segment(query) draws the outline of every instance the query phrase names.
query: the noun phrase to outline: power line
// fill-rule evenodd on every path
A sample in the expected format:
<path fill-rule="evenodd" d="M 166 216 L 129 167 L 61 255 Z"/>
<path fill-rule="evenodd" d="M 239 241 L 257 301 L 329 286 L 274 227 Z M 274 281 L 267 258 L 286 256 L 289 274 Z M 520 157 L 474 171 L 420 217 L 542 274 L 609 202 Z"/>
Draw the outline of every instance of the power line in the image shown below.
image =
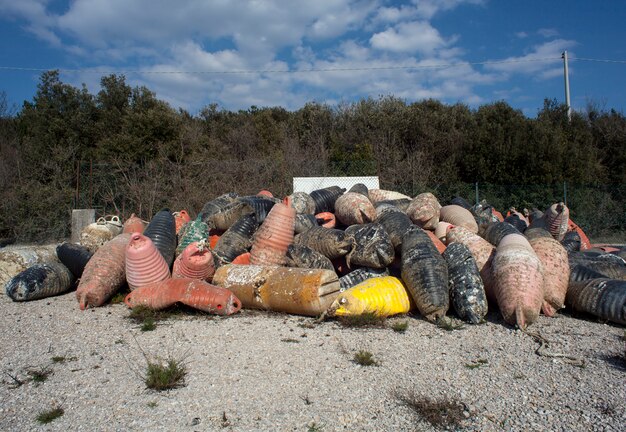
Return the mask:
<path fill-rule="evenodd" d="M 467 66 L 504 64 L 515 63 L 540 62 L 560 60 L 560 57 L 548 57 L 544 58 L 503 60 L 497 61 L 465 62 L 445 63 L 426 65 L 398 66 L 362 67 L 336 68 L 290 69 L 230 70 L 232 71 L 195 71 L 173 70 L 169 71 L 141 70 L 108 70 L 86 69 L 44 68 L 33 68 L 6 66 L 0 66 L 0 70 L 42 72 L 56 70 L 62 73 L 96 73 L 100 74 L 121 73 L 162 74 L 252 74 L 275 73 L 300 73 L 323 72 L 362 71 L 387 70 L 408 70 L 431 69 L 438 69 Z"/>
<path fill-rule="evenodd" d="M 0 66 L 0 71 L 45 72 L 55 70 L 61 73 L 84 73 L 107 74 L 151 74 L 155 75 L 162 74 L 212 74 L 216 75 L 237 74 L 255 74 L 286 73 L 290 74 L 303 73 L 330 72 L 365 71 L 388 70 L 415 70 L 440 69 L 469 66 L 483 66 L 507 64 L 556 61 L 562 58 L 561 57 L 553 57 L 515 59 L 491 61 L 467 62 L 445 63 L 426 65 L 398 66 L 360 67 L 332 68 L 288 69 L 231 70 L 197 70 L 193 71 L 177 70 L 142 70 L 138 69 L 118 70 L 80 69 L 56 68 L 37 68 L 10 66 Z M 579 61 L 600 62 L 622 64 L 626 64 L 625 60 L 598 59 L 573 57 L 569 61 Z"/>

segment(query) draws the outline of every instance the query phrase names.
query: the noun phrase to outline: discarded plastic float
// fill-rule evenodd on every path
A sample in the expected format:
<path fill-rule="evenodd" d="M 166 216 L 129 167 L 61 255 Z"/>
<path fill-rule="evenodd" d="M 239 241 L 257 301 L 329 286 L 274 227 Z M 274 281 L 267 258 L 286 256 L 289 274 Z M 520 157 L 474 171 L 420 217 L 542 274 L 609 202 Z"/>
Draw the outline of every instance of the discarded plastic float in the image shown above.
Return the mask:
<path fill-rule="evenodd" d="M 626 281 L 617 280 L 613 280 L 605 278 L 594 278 L 577 281 L 571 281 L 568 290 L 566 298 L 566 305 L 576 311 L 588 313 L 600 318 L 614 322 L 619 324 L 626 325 Z"/>
<path fill-rule="evenodd" d="M 442 207 L 436 197 L 431 193 L 427 193 L 418 194 L 411 202 L 406 211 L 407 214 L 413 223 L 425 229 L 434 230 L 439 222 L 440 218 L 440 212 Z"/>
<path fill-rule="evenodd" d="M 440 212 L 439 219 L 457 226 L 463 227 L 474 233 L 478 233 L 478 226 L 474 217 L 470 211 L 457 205 L 448 205 L 441 207 Z"/>
<path fill-rule="evenodd" d="M 274 205 L 276 204 L 276 200 L 263 196 L 248 196 L 244 197 L 239 197 L 238 201 L 248 204 L 252 208 L 257 220 L 259 224 L 263 223 L 265 219 L 271 210 Z"/>
<path fill-rule="evenodd" d="M 130 217 L 124 222 L 123 227 L 123 233 L 127 233 L 131 234 L 135 232 L 143 233 L 144 230 L 148 222 L 144 221 L 133 213 L 132 213 Z"/>
<path fill-rule="evenodd" d="M 578 226 L 571 218 L 569 219 L 568 220 L 568 227 L 570 231 L 574 231 L 579 234 L 580 240 L 580 250 L 586 250 L 591 248 L 591 243 L 589 239 L 580 226 Z"/>
<path fill-rule="evenodd" d="M 398 192 L 394 191 L 379 189 L 371 189 L 368 191 L 368 195 L 371 202 L 375 204 L 381 201 L 394 200 L 411 200 L 411 197 Z"/>
<path fill-rule="evenodd" d="M 205 240 L 190 243 L 180 255 L 174 261 L 172 273 L 172 278 L 186 278 L 210 281 L 215 271 L 214 258 Z"/>
<path fill-rule="evenodd" d="M 256 265 L 281 265 L 285 264 L 287 248 L 293 241 L 294 236 L 295 210 L 282 204 L 276 204 L 269 213 L 264 223 L 260 226 L 255 235 L 250 253 L 250 263 Z"/>
<path fill-rule="evenodd" d="M 384 268 L 393 262 L 395 254 L 393 245 L 389 236 L 381 224 L 375 223 L 369 223 L 361 225 L 352 225 L 345 230 L 346 235 L 353 240 L 353 245 L 352 249 L 346 256 L 346 262 L 349 267 L 360 266 L 374 268 Z"/>
<path fill-rule="evenodd" d="M 485 291 L 490 302 L 495 302 L 496 298 L 493 287 L 492 264 L 496 249 L 494 246 L 479 236 L 462 227 L 457 227 L 451 226 L 448 230 L 446 240 L 448 247 L 453 243 L 458 242 L 467 246 L 475 260 L 485 287 Z"/>
<path fill-rule="evenodd" d="M 568 229 L 569 213 L 569 209 L 562 201 L 551 205 L 544 213 L 543 219 L 544 218 L 548 227 L 548 229 L 554 238 L 559 241 L 562 240 Z"/>
<path fill-rule="evenodd" d="M 410 219 L 405 213 L 393 206 L 386 204 L 384 205 L 377 206 L 377 217 L 376 222 L 382 226 L 388 234 L 397 253 L 401 245 L 403 236 L 410 228 L 414 226 Z"/>
<path fill-rule="evenodd" d="M 207 239 L 209 235 L 209 229 L 206 223 L 202 222 L 200 216 L 196 220 L 185 223 L 180 230 L 177 230 L 178 240 L 178 244 L 176 248 L 176 255 L 181 254 L 189 244 Z"/>
<path fill-rule="evenodd" d="M 56 253 L 58 258 L 70 271 L 76 279 L 80 279 L 86 265 L 93 255 L 86 247 L 78 244 L 66 243 L 62 243 L 56 247 Z"/>
<path fill-rule="evenodd" d="M 449 307 L 448 270 L 445 260 L 437 250 L 428 236 L 421 228 L 414 226 L 405 233 L 402 240 L 401 253 L 401 271 L 402 279 L 405 283 L 410 294 L 422 316 L 430 321 L 435 321 L 445 315 Z"/>
<path fill-rule="evenodd" d="M 511 234 L 522 234 L 519 230 L 509 223 L 507 222 L 494 222 L 487 225 L 482 233 L 482 237 L 486 240 L 492 245 L 497 247 L 500 242 L 506 235 Z"/>
<path fill-rule="evenodd" d="M 314 227 L 319 226 L 318 222 L 315 216 L 311 214 L 296 214 L 294 226 L 294 234 L 298 234 L 308 230 L 309 229 Z"/>
<path fill-rule="evenodd" d="M 228 290 L 197 279 L 179 278 L 181 279 L 168 279 L 141 287 L 128 294 L 125 299 L 126 305 L 131 308 L 141 306 L 156 310 L 165 309 L 179 303 L 209 313 L 221 315 L 231 315 L 241 310 L 241 303 L 235 295 Z"/>
<path fill-rule="evenodd" d="M 386 268 L 381 269 L 377 269 L 361 267 L 350 272 L 339 278 L 340 284 L 340 291 L 342 292 L 367 280 L 373 278 L 381 277 L 385 276 L 389 276 L 389 270 Z"/>
<path fill-rule="evenodd" d="M 210 228 L 225 231 L 229 228 L 238 220 L 245 215 L 254 213 L 253 207 L 249 204 L 245 202 L 236 200 L 226 205 L 219 211 L 211 215 L 206 222 Z"/>
<path fill-rule="evenodd" d="M 168 267 L 172 265 L 175 255 L 177 240 L 174 215 L 167 209 L 163 209 L 155 214 L 143 233 L 146 237 L 150 238 L 164 259 L 168 266 Z"/>
<path fill-rule="evenodd" d="M 328 309 L 339 293 L 340 287 L 337 275 L 330 270 L 316 269 L 306 269 L 279 267 L 267 267 L 254 265 L 240 266 L 231 264 L 219 268 L 213 278 L 213 283 L 232 291 L 241 301 L 244 308 L 260 309 L 309 316 L 318 316 Z"/>
<path fill-rule="evenodd" d="M 286 197 L 283 202 L 286 205 L 295 209 L 298 215 L 303 214 L 307 214 L 314 215 L 316 207 L 316 203 L 314 199 L 308 194 L 304 192 L 294 192 L 294 193 Z"/>
<path fill-rule="evenodd" d="M 528 220 L 522 213 L 518 212 L 515 208 L 511 208 L 508 215 L 504 218 L 504 222 L 506 222 L 512 225 L 521 233 L 525 231 L 529 224 Z"/>
<path fill-rule="evenodd" d="M 175 226 L 176 234 L 178 234 L 182 227 L 186 224 L 192 219 L 186 210 L 181 210 L 181 211 L 173 213 L 174 218 L 175 222 Z"/>
<path fill-rule="evenodd" d="M 317 226 L 294 236 L 294 244 L 303 245 L 315 250 L 332 260 L 347 255 L 352 249 L 354 244 L 354 240 L 348 236 L 344 231 L 336 229 L 329 229 Z"/>
<path fill-rule="evenodd" d="M 286 264 L 288 267 L 307 268 L 314 269 L 312 268 L 325 269 L 334 271 L 334 266 L 330 259 L 318 252 L 306 246 L 303 245 L 289 244 L 286 255 Z"/>
<path fill-rule="evenodd" d="M 529 240 L 529 242 L 542 264 L 544 272 L 544 302 L 542 306 L 542 312 L 548 316 L 553 316 L 558 310 L 563 308 L 569 283 L 570 271 L 567 252 L 563 246 L 556 240 L 550 236 L 548 237 L 537 237 Z"/>
<path fill-rule="evenodd" d="M 564 237 L 561 241 L 561 243 L 567 252 L 575 252 L 580 251 L 581 247 L 581 238 L 579 234 L 575 231 L 567 231 Z"/>
<path fill-rule="evenodd" d="M 336 199 L 335 206 L 335 213 L 337 218 L 341 224 L 348 226 L 356 224 L 361 224 L 373 222 L 376 218 L 376 210 L 375 208 L 367 196 L 362 193 L 354 192 L 348 192 Z M 367 194 L 367 188 L 363 191 Z"/>
<path fill-rule="evenodd" d="M 492 265 L 494 290 L 498 305 L 503 317 L 507 323 L 518 326 L 522 329 L 535 322 L 543 305 L 544 295 L 544 276 L 543 265 L 524 236 L 519 234 L 511 234 L 504 237 L 496 250 Z"/>
<path fill-rule="evenodd" d="M 239 256 L 249 251 L 252 245 L 252 238 L 258 227 L 257 220 L 255 214 L 249 214 L 242 217 L 225 232 L 221 236 L 217 242 L 212 246 L 214 257 L 218 266 L 230 263 Z"/>
<path fill-rule="evenodd" d="M 141 286 L 166 279 L 170 277 L 169 266 L 150 238 L 138 233 L 133 233 L 126 248 L 125 257 L 126 280 L 131 291 Z"/>
<path fill-rule="evenodd" d="M 67 292 L 73 287 L 75 279 L 73 275 L 66 266 L 58 262 L 52 262 L 41 264 L 35 264 L 20 273 L 9 280 L 5 287 L 6 293 L 13 301 L 27 301 L 36 300 L 49 297 Z"/>
<path fill-rule="evenodd" d="M 105 243 L 122 232 L 122 225 L 118 216 L 107 216 L 99 218 L 96 222 L 90 224 L 83 229 L 80 236 L 80 243 L 89 249 L 92 253 L 94 252 Z"/>
<path fill-rule="evenodd" d="M 450 295 L 450 301 L 455 311 L 459 316 L 462 319 L 473 324 L 478 324 L 483 320 L 488 311 L 488 303 L 482 279 L 475 260 L 472 255 L 468 247 L 461 243 L 453 243 L 441 254 L 447 263 Z"/>
<path fill-rule="evenodd" d="M 250 252 L 246 252 L 237 256 L 232 262 L 232 264 L 245 265 L 249 265 L 250 263 Z"/>
<path fill-rule="evenodd" d="M 202 221 L 208 224 L 208 222 L 212 216 L 220 212 L 227 206 L 236 201 L 238 195 L 235 193 L 226 193 L 214 199 L 209 201 L 204 205 L 202 209 L 198 215 L 200 216 Z"/>
<path fill-rule="evenodd" d="M 334 301 L 328 309 L 328 315 L 332 317 L 357 316 L 365 314 L 371 314 L 381 317 L 387 317 L 399 314 L 407 314 L 411 309 L 411 302 L 410 297 L 402 281 L 397 278 L 390 276 L 385 276 L 369 279 L 341 293 Z"/>
<path fill-rule="evenodd" d="M 434 233 L 437 238 L 446 245 L 447 240 L 446 239 L 447 234 L 449 227 L 450 229 L 453 225 L 447 222 L 440 221 L 435 229 Z"/>
<path fill-rule="evenodd" d="M 97 307 L 102 305 L 126 282 L 125 265 L 125 252 L 131 236 L 130 234 L 121 234 L 100 247 L 89 261 L 84 270 L 77 289 L 76 294 L 80 309 L 83 310 L 89 307 Z"/>
<path fill-rule="evenodd" d="M 429 230 L 424 230 L 425 232 L 429 237 L 439 253 L 442 254 L 446 249 L 446 245 L 437 237 L 435 233 Z"/>
<path fill-rule="evenodd" d="M 369 199 L 369 190 L 367 186 L 365 184 L 361 183 L 356 183 L 349 189 L 348 193 L 357 193 L 362 195 Z"/>
<path fill-rule="evenodd" d="M 267 197 L 272 198 L 275 196 L 268 190 L 263 189 L 257 193 L 257 196 Z"/>
<path fill-rule="evenodd" d="M 319 213 L 314 216 L 318 225 L 322 226 L 322 227 L 330 229 L 335 228 L 336 224 L 336 218 L 334 214 L 330 212 L 323 212 Z"/>
<path fill-rule="evenodd" d="M 333 213 L 335 210 L 335 203 L 339 196 L 340 196 L 345 192 L 345 188 L 341 188 L 337 186 L 332 186 L 326 188 L 315 190 L 310 193 L 310 197 L 312 198 L 315 203 L 314 214 L 325 212 L 329 212 Z"/>
<path fill-rule="evenodd" d="M 23 245 L 15 245 L 0 248 L 0 286 L 4 286 L 11 278 L 35 264 L 40 263 L 45 263 L 57 261 L 57 257 L 55 253 L 55 245 L 41 245 L 43 246 L 31 245 L 27 246 Z"/>

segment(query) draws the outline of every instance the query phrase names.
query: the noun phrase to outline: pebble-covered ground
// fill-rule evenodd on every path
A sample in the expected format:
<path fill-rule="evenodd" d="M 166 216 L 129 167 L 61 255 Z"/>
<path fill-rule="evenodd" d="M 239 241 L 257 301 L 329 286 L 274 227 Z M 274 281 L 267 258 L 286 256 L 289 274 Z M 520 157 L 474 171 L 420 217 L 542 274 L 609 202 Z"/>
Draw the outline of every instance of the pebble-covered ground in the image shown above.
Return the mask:
<path fill-rule="evenodd" d="M 449 421 L 450 430 L 501 431 L 624 431 L 626 423 L 625 327 L 600 322 L 591 317 L 573 317 L 566 313 L 554 318 L 541 317 L 529 330 L 550 342 L 542 346 L 535 337 L 505 325 L 496 311 L 489 314 L 485 324 L 449 331 L 415 317 L 389 318 L 385 328 L 347 328 L 332 320 L 317 324 L 310 318 L 248 310 L 229 318 L 185 313 L 157 322 L 155 330 L 142 332 L 138 324 L 128 319 L 129 311 L 123 303 L 80 312 L 73 292 L 62 296 L 26 303 L 14 303 L 4 295 L 0 299 L 0 339 L 2 382 L 0 389 L 0 430 L 118 431 L 391 431 L 434 430 L 423 418 L 425 400 L 448 400 L 453 408 L 450 412 L 435 406 L 435 415 Z M 187 369 L 185 387 L 159 392 L 145 388 L 146 359 L 154 360 L 157 356 L 182 360 Z M 64 415 L 42 426 L 36 416 L 55 407 L 63 408 Z M 372 353 L 376 366 L 361 366 L 352 361 L 359 350 Z M 33 382 L 32 372 L 51 371 L 45 382 Z M 393 331 L 392 324 L 409 321 L 405 333 Z"/>

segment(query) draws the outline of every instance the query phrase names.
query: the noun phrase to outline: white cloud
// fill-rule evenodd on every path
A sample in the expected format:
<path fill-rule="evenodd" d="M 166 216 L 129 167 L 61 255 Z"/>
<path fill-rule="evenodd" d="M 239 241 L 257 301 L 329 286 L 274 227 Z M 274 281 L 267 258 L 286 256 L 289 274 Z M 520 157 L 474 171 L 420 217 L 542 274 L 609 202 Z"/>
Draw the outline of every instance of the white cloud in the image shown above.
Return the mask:
<path fill-rule="evenodd" d="M 555 37 L 559 35 L 559 33 L 556 29 L 550 28 L 542 28 L 537 31 L 537 33 L 545 38 L 550 38 Z"/>
<path fill-rule="evenodd" d="M 564 49 L 569 49 L 577 45 L 573 40 L 556 39 L 539 45 L 535 45 L 529 53 L 525 55 L 516 57 L 511 57 L 501 60 L 503 63 L 492 64 L 486 65 L 486 68 L 495 71 L 511 74 L 525 74 L 544 79 L 550 78 L 555 76 L 555 64 L 560 61 L 561 55 Z"/>
<path fill-rule="evenodd" d="M 485 3 L 485 0 L 413 0 L 413 2 L 416 6 L 417 11 L 420 16 L 427 19 L 431 18 L 439 12 L 446 11 L 453 9 L 464 3 L 476 5 L 480 5 Z"/>
<path fill-rule="evenodd" d="M 515 36 L 520 39 L 524 39 L 528 37 L 529 36 L 527 32 L 521 31 L 516 33 L 515 32 Z"/>
<path fill-rule="evenodd" d="M 446 46 L 451 42 L 445 40 L 435 28 L 425 21 L 415 21 L 407 23 L 400 23 L 394 28 L 390 28 L 382 32 L 374 34 L 370 39 L 371 46 L 377 49 L 395 52 L 417 52 L 425 54 L 431 54 L 436 50 Z"/>

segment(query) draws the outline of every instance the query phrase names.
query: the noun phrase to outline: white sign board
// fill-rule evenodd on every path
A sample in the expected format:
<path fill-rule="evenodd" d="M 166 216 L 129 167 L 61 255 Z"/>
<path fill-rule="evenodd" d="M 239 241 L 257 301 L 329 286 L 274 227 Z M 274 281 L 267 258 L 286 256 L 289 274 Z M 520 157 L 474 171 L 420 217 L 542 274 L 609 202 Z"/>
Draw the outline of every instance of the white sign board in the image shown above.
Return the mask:
<path fill-rule="evenodd" d="M 315 190 L 331 186 L 338 186 L 348 190 L 356 184 L 361 183 L 365 185 L 369 189 L 379 189 L 379 180 L 378 176 L 367 176 L 363 177 L 293 177 L 293 192 L 304 192 L 309 193 Z"/>

